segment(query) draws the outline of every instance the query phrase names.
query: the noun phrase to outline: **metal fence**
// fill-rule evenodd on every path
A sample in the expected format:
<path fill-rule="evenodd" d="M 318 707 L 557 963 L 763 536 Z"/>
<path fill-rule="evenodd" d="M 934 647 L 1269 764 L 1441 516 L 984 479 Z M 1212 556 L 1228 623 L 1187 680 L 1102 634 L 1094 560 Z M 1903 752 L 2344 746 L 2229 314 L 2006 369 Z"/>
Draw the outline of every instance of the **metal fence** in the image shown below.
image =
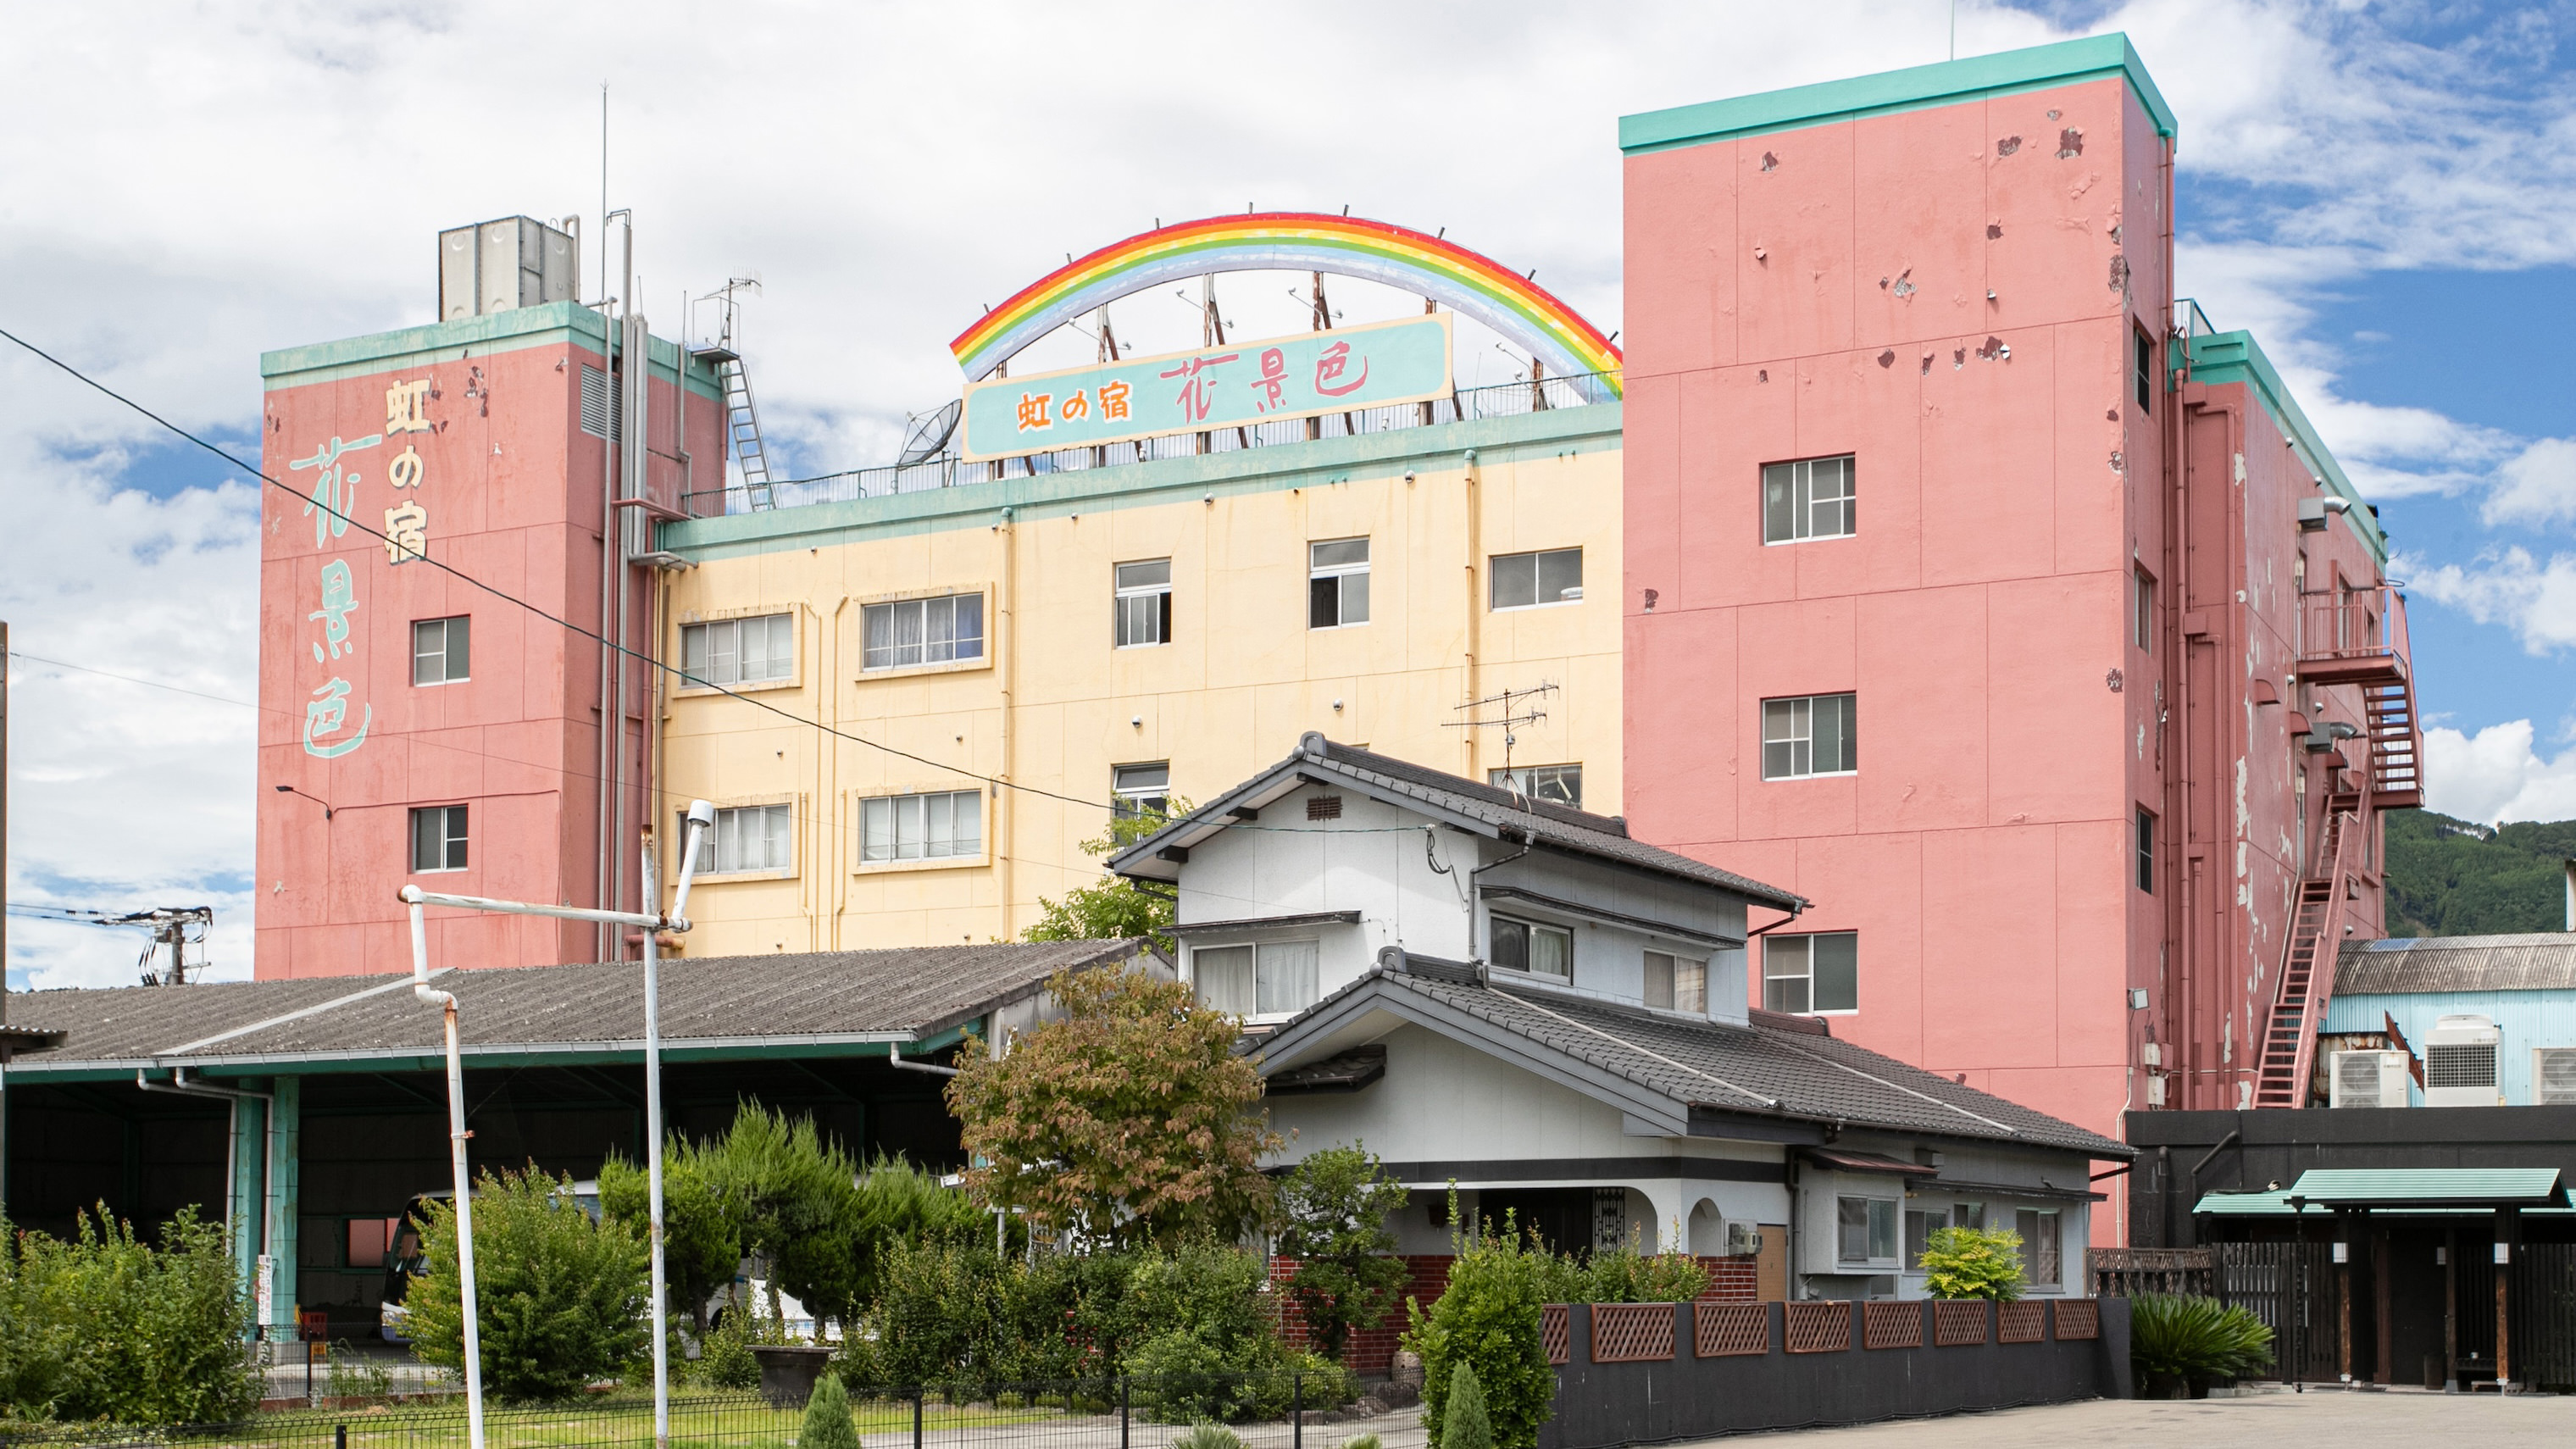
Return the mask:
<path fill-rule="evenodd" d="M 727 515 L 920 492 L 1027 477 L 1393 431 L 1619 401 L 1620 376 L 1596 372 L 1459 390 L 1440 400 L 1360 409 L 1308 419 L 1292 419 L 976 462 L 945 455 L 903 467 L 888 466 L 685 494 L 682 507 L 692 517 Z"/>
<path fill-rule="evenodd" d="M 1332 1375 L 1214 1373 L 857 1392 L 851 1410 L 864 1449 L 1165 1449 L 1200 1423 L 1223 1422 L 1246 1449 L 1337 1449 L 1359 1435 L 1374 1434 L 1386 1449 L 1424 1449 L 1418 1410 L 1367 1397 L 1348 1403 Z M 429 1406 L 378 1406 L 278 1412 L 231 1424 L 141 1428 L 88 1425 L 0 1426 L 0 1449 L 463 1449 L 468 1442 L 466 1411 L 453 1401 Z M 640 1449 L 655 1442 L 651 1402 L 622 1395 L 616 1398 L 536 1407 L 493 1407 L 486 1412 L 487 1449 Z M 774 1404 L 755 1393 L 675 1397 L 670 1404 L 671 1444 L 685 1449 L 788 1449 L 802 1426 L 803 1406 Z"/>
<path fill-rule="evenodd" d="M 2561 1390 L 2576 1389 L 2576 1243 L 2523 1243 L 2516 1247 L 2509 1268 L 2508 1370 L 2513 1380 Z M 2491 1297 L 2463 1295 L 2463 1317 L 2478 1315 L 2492 1322 Z M 2492 1329 L 2484 1337 L 2492 1341 Z"/>

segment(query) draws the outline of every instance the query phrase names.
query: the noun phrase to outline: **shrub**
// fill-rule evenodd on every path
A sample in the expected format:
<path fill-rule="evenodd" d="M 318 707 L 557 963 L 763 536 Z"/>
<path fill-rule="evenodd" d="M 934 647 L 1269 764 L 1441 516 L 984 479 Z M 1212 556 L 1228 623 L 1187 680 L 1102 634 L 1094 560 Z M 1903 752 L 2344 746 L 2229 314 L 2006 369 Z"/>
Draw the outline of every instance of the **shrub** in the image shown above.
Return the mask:
<path fill-rule="evenodd" d="M 1686 1253 L 1651 1254 L 1638 1252 L 1634 1246 L 1595 1251 L 1582 1272 L 1583 1301 L 1592 1303 L 1687 1302 L 1696 1299 L 1708 1286 L 1708 1272 L 1696 1258 Z"/>
<path fill-rule="evenodd" d="M 110 1218 L 103 1202 L 67 1243 L 36 1232 L 15 1233 L 0 1219 L 0 1416 L 165 1424 L 227 1421 L 248 1415 L 260 1398 L 262 1378 L 241 1349 L 251 1330 L 251 1305 L 239 1289 L 223 1229 L 185 1209 L 162 1227 L 157 1245 L 140 1240 L 129 1223 Z"/>
<path fill-rule="evenodd" d="M 485 1171 L 473 1197 L 474 1248 L 478 1279 L 479 1329 L 485 1386 L 496 1398 L 537 1401 L 577 1394 L 588 1382 L 613 1375 L 646 1351 L 650 1343 L 648 1248 L 627 1224 L 607 1217 L 596 1223 L 572 1199 L 570 1178 L 551 1179 L 532 1166 L 523 1173 Z M 429 1263 L 406 1297 L 416 1355 L 431 1364 L 462 1368 L 462 1302 L 458 1280 L 454 1204 L 434 1201 L 421 1235 Z"/>
<path fill-rule="evenodd" d="M 1387 1215 L 1403 1208 L 1408 1193 L 1401 1184 L 1380 1176 L 1379 1161 L 1361 1145 L 1321 1150 L 1308 1156 L 1289 1173 L 1278 1195 L 1283 1227 L 1276 1250 L 1298 1264 L 1285 1289 L 1299 1309 L 1308 1334 L 1324 1358 L 1340 1360 L 1351 1332 L 1378 1325 L 1394 1306 L 1408 1270 L 1402 1259 L 1391 1256 L 1397 1240 L 1386 1224 Z"/>
<path fill-rule="evenodd" d="M 1340 1449 L 1383 1449 L 1381 1437 L 1374 1433 L 1367 1433 L 1355 1437 L 1344 1442 Z"/>
<path fill-rule="evenodd" d="M 2202 1380 L 2245 1376 L 2272 1361 L 2273 1331 L 2247 1310 L 2203 1296 L 2142 1294 L 2131 1299 L 2131 1345 L 2133 1364 L 2140 1374 L 2152 1378 Z"/>
<path fill-rule="evenodd" d="M 746 1314 L 736 1311 L 722 1315 L 719 1322 L 701 1339 L 701 1353 L 690 1376 L 708 1387 L 740 1390 L 758 1387 L 760 1370 L 757 1360 L 750 1350 L 752 1337 Z"/>
<path fill-rule="evenodd" d="M 1014 1377 L 1006 1315 L 1005 1281 L 1015 1270 L 987 1246 L 893 1244 L 884 1265 L 888 1285 L 868 1319 L 876 1334 L 875 1367 L 887 1384 L 906 1387 L 968 1381 L 991 1383 Z"/>
<path fill-rule="evenodd" d="M 860 1449 L 860 1439 L 853 1422 L 846 1390 L 838 1376 L 827 1374 L 819 1378 L 807 1404 L 796 1442 L 799 1449 Z"/>
<path fill-rule="evenodd" d="M 2000 1303 L 2021 1298 L 2024 1284 L 2019 1235 L 2007 1229 L 1944 1228 L 1930 1233 L 1921 1260 L 1927 1294 L 1938 1299 L 1985 1299 Z"/>
<path fill-rule="evenodd" d="M 1507 1216 L 1499 1231 L 1490 1223 L 1472 1240 L 1453 1233 L 1454 1256 L 1446 1290 L 1428 1311 L 1408 1297 L 1405 1346 L 1420 1356 L 1425 1369 L 1423 1421 L 1434 1449 L 1445 1449 L 1447 1403 L 1457 1365 L 1472 1363 L 1495 1449 L 1534 1449 L 1539 1426 L 1552 1414 L 1556 1380 L 1540 1337 L 1541 1308 L 1550 1298 L 1544 1290 L 1569 1269 Z M 1458 1221 L 1453 1193 L 1451 1222 Z"/>
<path fill-rule="evenodd" d="M 1488 1418 L 1483 1394 L 1471 1361 L 1461 1361 L 1454 1371 L 1442 1421 L 1442 1449 L 1493 1449 L 1494 1437 Z"/>
<path fill-rule="evenodd" d="M 1243 1449 L 1241 1440 L 1234 1432 L 1214 1423 L 1200 1423 L 1172 1441 L 1173 1449 Z"/>

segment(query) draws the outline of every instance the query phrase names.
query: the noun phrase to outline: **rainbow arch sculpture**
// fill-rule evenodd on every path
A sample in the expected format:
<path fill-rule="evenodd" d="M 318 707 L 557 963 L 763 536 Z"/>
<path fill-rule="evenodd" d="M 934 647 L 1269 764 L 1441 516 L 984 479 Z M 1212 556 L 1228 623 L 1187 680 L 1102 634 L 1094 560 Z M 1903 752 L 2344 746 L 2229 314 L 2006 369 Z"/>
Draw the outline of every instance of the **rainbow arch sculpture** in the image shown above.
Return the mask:
<path fill-rule="evenodd" d="M 1102 305 L 1161 284 L 1228 270 L 1305 270 L 1370 280 L 1440 301 L 1525 348 L 1554 374 L 1602 373 L 1615 391 L 1620 387 L 1621 352 L 1599 330 L 1546 290 L 1475 251 L 1390 223 L 1325 214 L 1276 212 L 1223 216 L 1170 225 L 1102 247 L 1031 283 L 958 336 L 950 347 L 970 381 L 982 379 L 1016 352 L 1059 326 Z"/>

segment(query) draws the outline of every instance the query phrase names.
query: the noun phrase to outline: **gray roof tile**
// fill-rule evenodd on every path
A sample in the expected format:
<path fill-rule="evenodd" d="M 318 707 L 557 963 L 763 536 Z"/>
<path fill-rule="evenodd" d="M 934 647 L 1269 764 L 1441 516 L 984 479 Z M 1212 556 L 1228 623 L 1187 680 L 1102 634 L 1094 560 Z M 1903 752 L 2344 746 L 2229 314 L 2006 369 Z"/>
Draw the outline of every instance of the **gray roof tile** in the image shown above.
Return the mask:
<path fill-rule="evenodd" d="M 2576 989 L 2576 933 L 2545 933 L 2425 938 L 2402 938 L 2342 943 L 2335 988 L 2337 994 L 2396 994 L 2441 992 Z"/>

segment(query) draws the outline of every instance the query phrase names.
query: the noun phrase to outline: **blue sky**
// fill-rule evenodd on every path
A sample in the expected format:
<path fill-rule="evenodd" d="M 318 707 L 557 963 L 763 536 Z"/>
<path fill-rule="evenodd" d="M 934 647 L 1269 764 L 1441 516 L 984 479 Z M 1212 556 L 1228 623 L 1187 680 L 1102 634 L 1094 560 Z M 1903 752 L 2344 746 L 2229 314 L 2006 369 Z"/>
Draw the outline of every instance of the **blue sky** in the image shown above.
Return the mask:
<path fill-rule="evenodd" d="M 758 275 L 743 327 L 774 445 L 803 472 L 886 461 L 910 415 L 956 395 L 946 344 L 976 313 L 1064 258 L 1167 219 L 1260 206 L 1341 208 L 1435 230 L 1526 269 L 1608 329 L 1621 325 L 1618 115 L 1941 60 L 1951 40 L 1949 0 L 1642 0 L 1616 7 L 1313 0 L 1292 8 L 1210 7 L 1178 26 L 1158 4 L 730 6 L 722 24 L 679 0 L 453 1 L 429 11 L 293 0 L 189 6 L 102 0 L 13 14 L 14 69 L 0 115 L 0 322 L 232 448 L 255 446 L 261 351 L 428 321 L 436 230 L 494 216 L 599 211 L 600 82 L 612 88 L 611 205 L 634 207 L 641 296 L 660 333 L 680 330 L 680 297 Z M 2121 5 L 1958 5 L 1963 56 L 2115 29 L 2127 31 L 2180 117 L 2180 280 L 2222 326 L 2252 328 L 2394 533 L 2413 606 L 2434 805 L 2473 818 L 2576 818 L 2576 373 L 2566 341 L 2576 320 L 2576 7 L 2143 0 Z M 0 347 L 0 613 L 15 629 L 12 898 L 101 909 L 213 902 L 217 975 L 249 970 L 257 496 L 218 463 Z M 11 920 L 10 979 L 57 985 L 126 981 L 138 942 L 121 933 Z M 1153 349 L 1195 342 L 1191 309 L 1157 296 L 1119 305 L 1121 339 Z M 1303 329 L 1300 305 L 1266 282 L 1226 283 L 1226 309 L 1248 334 Z M 1512 364 L 1476 337 L 1461 337 L 1461 376 L 1505 381 Z M 1353 321 L 1370 316 L 1366 288 L 1335 289 Z"/>

